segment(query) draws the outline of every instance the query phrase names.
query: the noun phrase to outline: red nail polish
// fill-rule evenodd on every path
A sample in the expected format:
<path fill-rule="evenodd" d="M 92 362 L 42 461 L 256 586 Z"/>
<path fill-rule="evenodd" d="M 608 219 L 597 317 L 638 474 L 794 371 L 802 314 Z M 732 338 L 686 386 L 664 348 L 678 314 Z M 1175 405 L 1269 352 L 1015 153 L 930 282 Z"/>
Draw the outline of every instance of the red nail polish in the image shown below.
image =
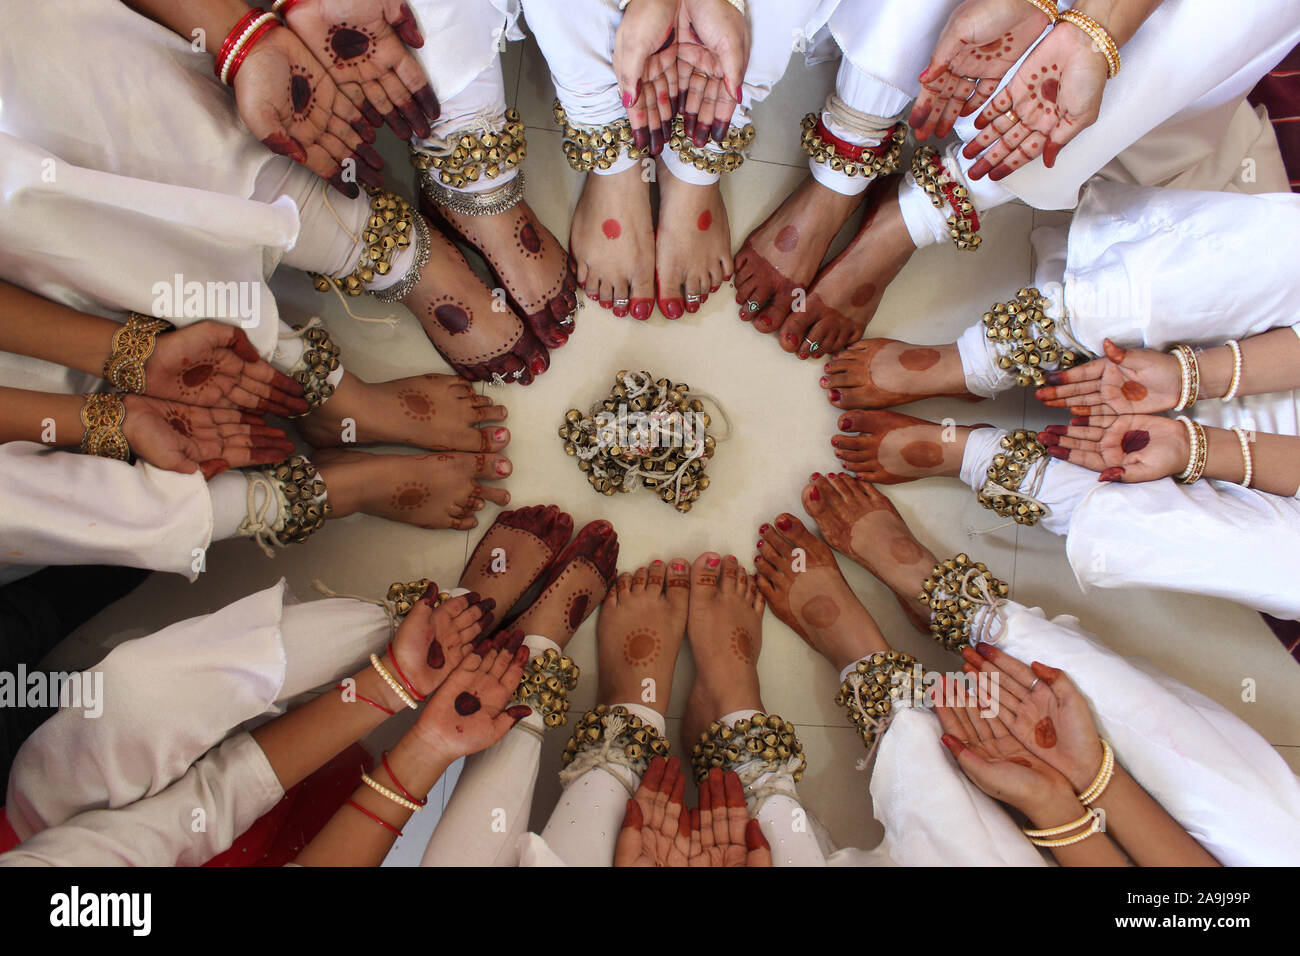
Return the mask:
<path fill-rule="evenodd" d="M 819 380 L 819 385 L 824 388 L 828 387 L 829 380 L 827 376 L 822 376 Z"/>
<path fill-rule="evenodd" d="M 781 517 L 777 519 L 776 524 L 777 528 L 782 531 L 789 531 L 792 527 L 792 523 L 789 518 Z"/>
<path fill-rule="evenodd" d="M 832 402 L 839 402 L 843 396 L 839 389 L 831 389 L 829 392 L 829 397 Z M 847 427 L 841 423 L 841 428 Z"/>
<path fill-rule="evenodd" d="M 838 448 L 840 445 L 840 438 L 838 435 L 831 438 L 831 445 Z"/>
<path fill-rule="evenodd" d="M 809 496 L 810 500 L 815 501 L 820 501 L 820 494 L 818 489 L 815 486 L 810 489 Z"/>
<path fill-rule="evenodd" d="M 822 478 L 822 473 L 813 472 L 810 478 L 814 481 L 818 480 Z"/>
<path fill-rule="evenodd" d="M 771 530 L 770 525 L 766 524 L 766 523 L 760 526 L 760 532 L 765 534 Z"/>
<path fill-rule="evenodd" d="M 508 438 L 508 431 L 504 428 L 499 428 L 494 431 L 493 437 L 496 442 L 505 442 Z"/>
<path fill-rule="evenodd" d="M 839 429 L 847 431 L 852 427 L 852 419 L 847 415 L 840 418 L 838 425 Z"/>
<path fill-rule="evenodd" d="M 511 472 L 511 466 L 509 462 L 505 460 L 498 460 L 495 466 L 495 470 L 496 474 L 503 477 L 508 476 Z"/>
<path fill-rule="evenodd" d="M 716 557 L 711 557 L 706 560 L 706 565 L 711 568 L 715 568 L 719 566 L 720 562 L 720 559 Z"/>

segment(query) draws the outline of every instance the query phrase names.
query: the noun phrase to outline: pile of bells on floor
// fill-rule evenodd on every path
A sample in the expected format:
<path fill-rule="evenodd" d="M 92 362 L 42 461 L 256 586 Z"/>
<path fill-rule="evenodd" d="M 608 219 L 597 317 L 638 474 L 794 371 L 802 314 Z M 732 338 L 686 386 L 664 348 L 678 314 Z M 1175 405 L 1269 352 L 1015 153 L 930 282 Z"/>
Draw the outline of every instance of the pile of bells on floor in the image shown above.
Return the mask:
<path fill-rule="evenodd" d="M 642 484 L 681 512 L 688 512 L 710 482 L 704 471 L 715 450 L 715 439 L 707 434 L 710 418 L 699 398 L 693 398 L 688 385 L 661 378 L 656 380 L 649 372 L 620 370 L 609 397 L 591 406 L 588 415 L 575 408 L 568 411 L 558 432 L 567 454 L 574 457 L 593 488 L 602 494 L 628 493 Z"/>

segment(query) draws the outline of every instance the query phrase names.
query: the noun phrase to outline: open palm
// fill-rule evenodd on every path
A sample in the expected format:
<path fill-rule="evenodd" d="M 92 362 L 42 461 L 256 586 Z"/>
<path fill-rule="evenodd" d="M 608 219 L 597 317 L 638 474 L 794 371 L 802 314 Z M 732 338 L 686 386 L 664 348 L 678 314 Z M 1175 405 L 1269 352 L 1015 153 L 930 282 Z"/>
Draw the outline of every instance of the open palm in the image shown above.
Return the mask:
<path fill-rule="evenodd" d="M 1122 349 L 1106 338 L 1104 344 L 1105 356 L 1048 377 L 1049 385 L 1039 388 L 1034 395 L 1050 407 L 1067 407 L 1076 415 L 1105 414 L 1152 414 L 1174 409 L 1181 395 L 1181 374 L 1178 360 L 1170 355 L 1150 349 Z"/>
<path fill-rule="evenodd" d="M 1074 418 L 1069 426 L 1051 426 L 1040 437 L 1054 456 L 1101 473 L 1100 480 L 1133 483 L 1150 481 L 1178 474 L 1187 466 L 1190 450 L 1184 426 L 1175 420 L 1160 416 L 1138 415 L 1104 415 Z"/>
<path fill-rule="evenodd" d="M 145 365 L 146 393 L 151 396 L 211 408 L 231 408 L 290 417 L 304 413 L 309 409 L 300 384 L 272 367 L 257 352 L 242 329 L 208 320 L 158 334 L 154 350 Z"/>
<path fill-rule="evenodd" d="M 265 424 L 262 418 L 234 409 L 201 407 L 144 396 L 127 394 L 122 397 L 125 414 L 122 431 L 136 456 L 161 469 L 187 474 L 201 470 L 207 479 L 227 469 L 280 462 L 293 453 L 295 447 L 282 430 Z"/>

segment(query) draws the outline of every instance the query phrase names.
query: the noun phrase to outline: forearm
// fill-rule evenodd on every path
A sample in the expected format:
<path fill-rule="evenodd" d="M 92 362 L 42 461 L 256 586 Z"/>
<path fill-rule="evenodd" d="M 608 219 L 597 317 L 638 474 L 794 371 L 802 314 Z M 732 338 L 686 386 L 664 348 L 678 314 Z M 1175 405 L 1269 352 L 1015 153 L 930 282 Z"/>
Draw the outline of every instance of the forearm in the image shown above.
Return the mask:
<path fill-rule="evenodd" d="M 1068 846 L 1049 848 L 1061 866 L 1077 867 L 1084 866 L 1126 866 L 1131 864 L 1104 829 Z M 1022 809 L 1033 828 L 1044 830 L 1062 826 L 1082 818 L 1087 811 L 1073 794 L 1063 792 L 1038 806 Z M 1056 839 L 1066 838 L 1086 831 L 1083 826 Z"/>
<path fill-rule="evenodd" d="M 0 443 L 19 441 L 37 442 L 57 447 L 75 447 L 80 445 L 84 434 L 80 413 L 84 399 L 81 395 L 39 392 L 0 386 Z"/>
<path fill-rule="evenodd" d="M 1116 765 L 1112 779 L 1094 806 L 1104 811 L 1106 832 L 1123 847 L 1124 852 L 1139 866 L 1219 866 L 1218 862 L 1197 843 L 1178 822 L 1135 781 L 1124 769 Z"/>
<path fill-rule="evenodd" d="M 304 866 L 377 866 L 381 864 L 401 830 L 414 812 L 390 799 L 363 783 L 350 797 L 355 807 L 345 803 L 297 858 L 296 862 Z M 417 803 L 427 800 L 427 795 L 451 763 L 450 759 L 429 753 L 427 745 L 407 733 L 387 756 L 387 766 L 378 766 L 370 775 L 377 783 L 399 794 L 404 792 Z"/>
<path fill-rule="evenodd" d="M 6 282 L 0 282 L 0 350 L 43 360 L 98 376 L 103 374 L 104 365 L 111 352 L 113 335 L 121 326 L 111 320 L 89 315 L 38 296 Z"/>
<path fill-rule="evenodd" d="M 1280 328 L 1242 340 L 1239 344 L 1241 355 L 1241 373 L 1236 395 L 1250 395 L 1286 391 L 1300 387 L 1300 336 L 1290 328 Z M 1197 355 L 1200 377 L 1199 399 L 1221 399 L 1228 393 L 1236 364 L 1234 354 L 1228 345 L 1204 350 Z"/>
<path fill-rule="evenodd" d="M 1295 495 L 1300 486 L 1300 438 L 1292 436 L 1245 432 L 1252 461 L 1251 487 L 1264 492 L 1290 497 Z M 1208 445 L 1208 455 L 1204 477 L 1232 483 L 1243 483 L 1245 478 L 1245 455 L 1237 433 L 1229 430 L 1206 427 L 1205 432 Z"/>
<path fill-rule="evenodd" d="M 1080 0 L 1072 4 L 1073 9 L 1090 16 L 1106 28 L 1117 45 L 1122 46 L 1131 39 L 1142 25 L 1161 4 L 1164 0 Z"/>
<path fill-rule="evenodd" d="M 241 0 L 123 0 L 126 4 L 142 14 L 169 28 L 187 40 L 194 40 L 194 30 L 201 29 L 205 32 L 208 52 L 215 55 L 222 41 L 239 20 L 249 9 L 249 5 Z"/>

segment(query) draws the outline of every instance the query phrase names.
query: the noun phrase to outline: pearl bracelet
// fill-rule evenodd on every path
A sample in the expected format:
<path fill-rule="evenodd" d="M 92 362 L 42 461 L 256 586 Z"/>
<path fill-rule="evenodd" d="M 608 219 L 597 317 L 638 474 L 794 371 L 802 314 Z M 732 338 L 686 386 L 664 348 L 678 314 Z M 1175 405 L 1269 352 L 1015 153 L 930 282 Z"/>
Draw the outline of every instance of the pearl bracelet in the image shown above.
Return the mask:
<path fill-rule="evenodd" d="M 399 805 L 413 812 L 418 812 L 424 808 L 420 804 L 408 799 L 379 783 L 367 774 L 363 773 L 361 778 L 363 783 L 382 796 Z"/>
<path fill-rule="evenodd" d="M 1227 345 L 1233 353 L 1234 367 L 1228 390 L 1220 401 L 1227 402 L 1235 398 L 1240 386 L 1243 367 L 1243 358 L 1239 343 L 1235 340 L 1228 340 Z"/>
<path fill-rule="evenodd" d="M 1050 848 L 1061 848 L 1082 842 L 1101 830 L 1102 815 L 1100 810 L 1090 809 L 1085 815 L 1073 823 L 1047 830 L 1023 830 L 1025 834 L 1035 846 Z M 1090 818 L 1091 823 L 1086 830 L 1071 836 L 1056 839 L 1046 838 L 1074 830 L 1089 823 Z"/>
<path fill-rule="evenodd" d="M 1236 434 L 1241 448 L 1244 464 L 1244 478 L 1242 484 L 1242 488 L 1250 488 L 1253 476 L 1253 453 L 1250 446 L 1250 440 L 1246 430 L 1235 425 L 1231 430 Z"/>
<path fill-rule="evenodd" d="M 253 21 L 243 32 L 231 47 L 225 60 L 221 65 L 220 76 L 221 82 L 226 85 L 231 85 L 231 75 L 234 65 L 242 62 L 241 53 L 252 37 L 273 21 L 278 22 L 279 18 L 274 13 L 266 12 Z"/>
<path fill-rule="evenodd" d="M 1184 484 L 1192 484 L 1201 479 L 1208 461 L 1208 443 L 1203 426 L 1185 416 L 1178 416 L 1177 421 L 1183 424 L 1187 431 L 1189 443 L 1189 460 L 1186 468 L 1176 476 L 1176 480 Z"/>
<path fill-rule="evenodd" d="M 385 668 L 377 654 L 372 653 L 369 658 L 372 666 L 401 701 L 410 709 L 418 709 L 417 703 Z"/>
<path fill-rule="evenodd" d="M 1104 738 L 1099 738 L 1103 751 L 1103 757 L 1101 767 L 1090 786 L 1078 795 L 1079 802 L 1087 807 L 1100 798 L 1112 779 L 1115 763 L 1113 750 Z"/>

